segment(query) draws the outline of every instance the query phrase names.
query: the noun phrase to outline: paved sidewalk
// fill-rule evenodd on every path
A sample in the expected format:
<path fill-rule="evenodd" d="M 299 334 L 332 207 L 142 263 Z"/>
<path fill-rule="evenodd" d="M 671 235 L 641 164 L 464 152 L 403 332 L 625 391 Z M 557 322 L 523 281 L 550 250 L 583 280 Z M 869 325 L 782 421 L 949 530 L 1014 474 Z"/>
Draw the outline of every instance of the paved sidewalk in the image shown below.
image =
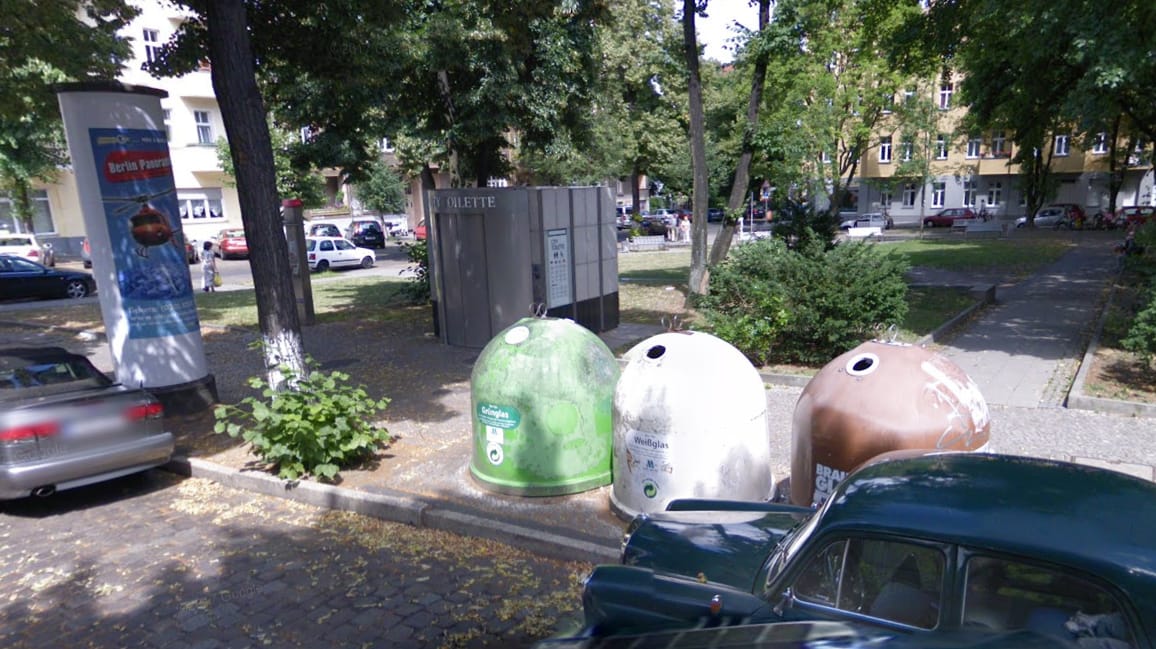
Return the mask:
<path fill-rule="evenodd" d="M 1077 246 L 1057 261 L 1026 280 L 997 290 L 997 305 L 984 311 L 962 331 L 946 343 L 943 353 L 961 367 L 978 384 L 988 404 L 1025 407 L 1061 407 L 1100 312 L 1118 264 L 1112 245 L 1117 239 L 1093 233 L 1073 233 Z"/>

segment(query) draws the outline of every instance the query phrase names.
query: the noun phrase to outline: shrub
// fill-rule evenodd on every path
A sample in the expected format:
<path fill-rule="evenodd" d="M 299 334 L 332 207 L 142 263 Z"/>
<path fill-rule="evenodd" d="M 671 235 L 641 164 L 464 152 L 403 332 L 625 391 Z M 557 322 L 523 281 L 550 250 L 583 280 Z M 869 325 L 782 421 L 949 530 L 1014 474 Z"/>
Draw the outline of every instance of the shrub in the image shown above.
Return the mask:
<path fill-rule="evenodd" d="M 248 396 L 238 406 L 222 405 L 215 409 L 215 432 L 241 438 L 252 446 L 255 453 L 275 468 L 280 477 L 291 480 L 307 475 L 332 480 L 341 468 L 346 468 L 366 458 L 375 450 L 391 442 L 392 438 L 386 429 L 371 423 L 371 419 L 388 406 L 389 399 L 370 400 L 363 386 L 355 387 L 347 384 L 349 375 L 339 372 L 324 373 L 315 369 L 300 377 L 289 368 L 282 367 L 288 384 L 296 387 L 278 391 L 273 389 L 260 377 L 249 378 L 250 387 L 261 390 L 261 398 Z"/>
<path fill-rule="evenodd" d="M 1156 298 L 1156 281 L 1150 278 L 1146 289 L 1140 297 L 1140 304 L 1128 328 L 1127 334 L 1120 342 L 1123 348 L 1136 354 L 1146 367 L 1150 367 L 1152 359 L 1156 354 Z"/>
<path fill-rule="evenodd" d="M 874 244 L 859 242 L 844 243 L 827 250 L 821 237 L 809 240 L 792 250 L 780 239 L 757 241 L 735 248 L 725 262 L 711 270 L 710 293 L 699 302 L 711 330 L 741 350 L 753 363 L 782 362 L 821 365 L 872 336 L 879 326 L 900 323 L 906 314 L 905 261 L 882 253 Z"/>
<path fill-rule="evenodd" d="M 412 272 L 411 281 L 405 286 L 405 293 L 408 299 L 417 304 L 429 303 L 431 295 L 429 269 L 428 240 L 421 240 L 414 243 L 403 243 L 410 264 L 402 272 Z"/>

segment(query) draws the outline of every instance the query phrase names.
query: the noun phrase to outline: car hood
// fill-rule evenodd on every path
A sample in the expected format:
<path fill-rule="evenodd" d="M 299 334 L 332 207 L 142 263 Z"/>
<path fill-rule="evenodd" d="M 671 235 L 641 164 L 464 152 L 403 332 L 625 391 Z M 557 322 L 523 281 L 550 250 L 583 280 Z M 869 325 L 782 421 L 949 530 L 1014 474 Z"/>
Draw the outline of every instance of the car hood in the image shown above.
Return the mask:
<path fill-rule="evenodd" d="M 733 508 L 739 503 L 704 503 L 700 505 L 723 508 L 688 511 L 667 511 L 639 517 L 629 528 L 622 559 L 625 564 L 726 584 L 747 592 L 752 592 L 759 572 L 770 554 L 788 532 L 813 514 L 812 509 L 781 505 L 761 505 L 763 511 L 744 511 Z"/>

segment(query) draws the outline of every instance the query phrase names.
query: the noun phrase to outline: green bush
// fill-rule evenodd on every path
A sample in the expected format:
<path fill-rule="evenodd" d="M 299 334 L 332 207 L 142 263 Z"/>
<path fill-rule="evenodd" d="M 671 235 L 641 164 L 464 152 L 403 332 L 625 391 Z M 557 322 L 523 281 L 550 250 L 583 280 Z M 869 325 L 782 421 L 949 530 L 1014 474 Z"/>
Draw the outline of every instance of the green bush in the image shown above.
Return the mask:
<path fill-rule="evenodd" d="M 1139 306 L 1128 328 L 1127 334 L 1120 342 L 1123 348 L 1136 354 L 1146 366 L 1150 366 L 1153 358 L 1156 354 L 1156 282 L 1150 278 L 1146 290 L 1140 299 Z"/>
<path fill-rule="evenodd" d="M 413 273 L 411 280 L 405 287 L 405 293 L 408 299 L 417 305 L 430 302 L 431 293 L 429 273 L 428 240 L 420 240 L 413 243 L 403 243 L 402 245 L 406 251 L 407 257 L 410 264 L 402 272 L 408 271 Z"/>
<path fill-rule="evenodd" d="M 843 243 L 829 250 L 820 236 L 791 249 L 780 239 L 756 241 L 735 248 L 724 263 L 711 269 L 710 292 L 699 303 L 712 332 L 736 346 L 757 365 L 775 362 L 820 365 L 871 337 L 879 327 L 900 323 L 906 314 L 906 286 L 903 275 L 908 267 L 902 259 L 881 253 L 876 245 L 862 242 Z"/>
<path fill-rule="evenodd" d="M 250 387 L 261 390 L 261 398 L 247 396 L 238 406 L 224 405 L 215 408 L 215 432 L 241 438 L 252 446 L 255 453 L 275 468 L 280 477 L 291 480 L 310 475 L 329 480 L 335 478 L 339 469 L 348 467 L 368 457 L 373 451 L 390 443 L 392 438 L 386 429 L 371 423 L 371 419 L 387 407 L 389 399 L 371 400 L 363 387 L 348 386 L 349 375 L 339 372 L 325 373 L 314 369 L 301 378 L 288 368 L 281 368 L 291 389 L 275 391 L 260 377 L 249 378 Z"/>

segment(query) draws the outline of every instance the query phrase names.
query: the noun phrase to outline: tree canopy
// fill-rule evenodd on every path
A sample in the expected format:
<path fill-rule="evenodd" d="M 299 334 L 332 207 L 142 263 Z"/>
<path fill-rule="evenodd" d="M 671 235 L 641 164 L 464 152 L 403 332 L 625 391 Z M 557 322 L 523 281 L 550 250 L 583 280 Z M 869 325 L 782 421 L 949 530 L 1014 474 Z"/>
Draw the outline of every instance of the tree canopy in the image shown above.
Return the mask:
<path fill-rule="evenodd" d="M 116 35 L 136 14 L 137 10 L 122 0 L 55 0 L 48 2 L 29 0 L 0 0 L 0 13 L 8 18 L 0 35 L 0 189 L 11 194 L 15 216 L 26 230 L 32 230 L 30 192 L 32 181 L 50 179 L 67 158 L 56 96 L 51 84 L 67 81 L 115 78 L 129 53 L 129 46 Z"/>

